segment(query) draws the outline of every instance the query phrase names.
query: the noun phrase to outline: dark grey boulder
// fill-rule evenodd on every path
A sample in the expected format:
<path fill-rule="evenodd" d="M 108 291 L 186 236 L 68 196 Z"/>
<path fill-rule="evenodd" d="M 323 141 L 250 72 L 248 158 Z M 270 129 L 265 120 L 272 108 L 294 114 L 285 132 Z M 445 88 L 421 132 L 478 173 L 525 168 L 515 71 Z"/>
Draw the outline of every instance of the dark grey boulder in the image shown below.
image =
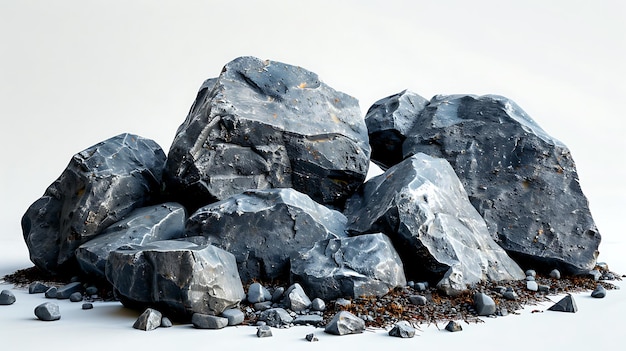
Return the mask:
<path fill-rule="evenodd" d="M 35 316 L 39 319 L 43 321 L 51 321 L 60 320 L 61 316 L 60 310 L 58 304 L 49 302 L 45 302 L 37 306 L 34 311 Z"/>
<path fill-rule="evenodd" d="M 592 291 L 591 296 L 591 297 L 598 298 L 604 298 L 606 295 L 606 289 L 601 285 L 597 285 L 597 287 Z"/>
<path fill-rule="evenodd" d="M 79 293 L 83 291 L 83 287 L 81 283 L 79 282 L 72 282 L 57 288 L 56 297 L 58 299 L 69 299 L 71 295 L 77 292 L 79 292 Z"/>
<path fill-rule="evenodd" d="M 213 244 L 233 254 L 237 261 L 240 276 L 244 283 L 254 280 L 262 280 L 289 279 L 289 257 L 300 249 L 312 247 L 317 241 L 345 236 L 346 218 L 340 212 L 329 209 L 315 202 L 308 196 L 292 189 L 269 189 L 267 190 L 251 190 L 201 208 L 191 215 L 186 224 L 186 236 L 203 235 Z"/>
<path fill-rule="evenodd" d="M 294 319 L 285 309 L 281 308 L 272 308 L 264 311 L 259 315 L 258 320 L 265 322 L 269 326 L 274 327 L 278 327 L 291 324 Z"/>
<path fill-rule="evenodd" d="M 84 303 L 81 305 L 81 309 L 86 310 L 94 309 L 93 308 L 93 303 Z"/>
<path fill-rule="evenodd" d="M 550 307 L 547 309 L 551 311 L 564 312 L 576 313 L 578 309 L 574 299 L 572 295 L 571 294 L 567 294 L 567 295 Z"/>
<path fill-rule="evenodd" d="M 67 167 L 56 181 L 47 188 L 43 196 L 31 205 L 22 218 L 21 224 L 25 241 L 29 250 L 31 261 L 39 268 L 51 274 L 66 273 L 78 270 L 74 252 L 82 244 L 98 236 L 108 227 L 122 218 L 136 208 L 142 206 L 152 199 L 160 190 L 161 176 L 165 161 L 165 155 L 161 149 L 154 141 L 130 134 L 121 134 L 97 144 L 73 156 Z"/>
<path fill-rule="evenodd" d="M 424 153 L 445 159 L 451 164 L 463 184 L 473 205 L 484 218 L 491 236 L 521 265 L 540 267 L 557 267 L 566 273 L 585 274 L 594 267 L 601 238 L 590 212 L 587 199 L 581 190 L 575 165 L 569 150 L 564 144 L 547 134 L 513 101 L 500 96 L 451 95 L 447 96 L 435 96 L 421 113 L 403 147 L 405 157 L 419 153 Z"/>
<path fill-rule="evenodd" d="M 419 281 L 425 280 L 435 282 L 440 290 L 452 295 L 467 289 L 467 285 L 483 281 L 523 280 L 524 272 L 490 236 L 484 221 L 468 200 L 467 195 L 454 171 L 447 161 L 422 154 L 417 154 L 388 169 L 385 173 L 368 180 L 346 204 L 345 214 L 348 219 L 348 230 L 355 234 L 382 232 L 390 237 L 402 260 L 407 278 Z"/>
<path fill-rule="evenodd" d="M 405 321 L 401 321 L 397 323 L 393 326 L 393 328 L 387 333 L 391 336 L 402 338 L 412 338 L 415 336 L 416 330 L 409 322 Z"/>
<path fill-rule="evenodd" d="M 41 282 L 36 281 L 29 284 L 28 291 L 29 289 L 29 294 L 45 293 L 49 288 L 49 287 Z"/>
<path fill-rule="evenodd" d="M 405 90 L 401 92 L 382 99 L 376 102 L 369 108 L 365 117 L 365 122 L 368 130 L 369 140 L 371 147 L 371 160 L 384 170 L 400 162 L 404 158 L 402 146 L 408 134 L 411 132 L 413 125 L 417 120 L 419 114 L 424 108 L 428 104 L 428 100 L 411 91 Z"/>
<path fill-rule="evenodd" d="M 484 293 L 479 292 L 474 295 L 473 300 L 474 304 L 474 308 L 479 316 L 485 316 L 494 315 L 496 312 L 496 303 L 491 297 Z"/>
<path fill-rule="evenodd" d="M 113 224 L 106 229 L 97 237 L 81 245 L 76 251 L 76 257 L 83 272 L 99 278 L 105 278 L 106 261 L 111 251 L 126 245 L 144 245 L 156 241 L 179 238 L 183 236 L 186 217 L 185 207 L 176 203 L 164 203 L 162 204 L 135 209 L 121 220 Z"/>
<path fill-rule="evenodd" d="M 190 242 L 169 240 L 156 242 L 143 246 L 129 246 L 111 252 L 107 261 L 106 276 L 122 303 L 128 307 L 140 309 L 150 306 L 156 307 L 171 318 L 187 320 L 195 313 L 220 315 L 226 309 L 236 306 L 245 296 L 242 284 L 238 274 L 235 259 L 233 255 L 212 245 L 198 245 Z"/>
<path fill-rule="evenodd" d="M 193 326 L 199 329 L 221 329 L 228 326 L 228 319 L 226 318 L 213 315 L 209 315 L 200 313 L 194 313 L 192 317 L 192 322 Z"/>
<path fill-rule="evenodd" d="M 340 335 L 356 334 L 361 333 L 365 330 L 365 324 L 364 320 L 347 311 L 341 311 L 336 314 L 326 326 L 324 331 L 329 334 Z"/>
<path fill-rule="evenodd" d="M 302 250 L 291 258 L 291 279 L 300 283 L 311 296 L 318 297 L 327 300 L 333 300 L 340 297 L 383 296 L 394 288 L 406 286 L 406 282 L 402 262 L 390 240 L 386 235 L 379 233 L 346 238 L 328 239 L 317 242 L 311 249 Z"/>
<path fill-rule="evenodd" d="M 12 291 L 8 290 L 2 290 L 0 293 L 0 305 L 11 305 L 16 302 L 16 298 Z"/>
<path fill-rule="evenodd" d="M 550 277 L 557 280 L 561 278 L 561 274 L 559 270 L 557 269 L 553 269 L 549 274 Z"/>
<path fill-rule="evenodd" d="M 155 329 L 161 326 L 162 320 L 162 313 L 157 310 L 151 308 L 147 308 L 138 318 L 133 324 L 133 328 L 145 331 L 150 331 Z"/>
<path fill-rule="evenodd" d="M 205 81 L 186 119 L 179 128 L 169 151 L 164 178 L 165 190 L 174 200 L 194 209 L 215 201 L 224 199 L 248 189 L 292 188 L 307 194 L 320 203 L 340 206 L 365 178 L 369 165 L 370 147 L 368 143 L 367 131 L 357 100 L 350 96 L 334 90 L 319 80 L 316 74 L 299 67 L 268 60 L 264 61 L 253 57 L 240 57 L 226 64 L 218 78 Z"/>

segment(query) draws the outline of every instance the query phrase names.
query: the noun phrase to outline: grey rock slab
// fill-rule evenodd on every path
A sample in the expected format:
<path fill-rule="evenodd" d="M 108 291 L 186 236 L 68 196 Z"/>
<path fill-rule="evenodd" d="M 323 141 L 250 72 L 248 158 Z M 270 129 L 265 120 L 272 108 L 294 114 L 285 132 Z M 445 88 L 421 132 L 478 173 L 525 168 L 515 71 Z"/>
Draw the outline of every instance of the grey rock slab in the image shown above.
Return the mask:
<path fill-rule="evenodd" d="M 597 285 L 597 287 L 592 291 L 591 296 L 591 297 L 598 298 L 604 298 L 606 295 L 606 289 L 601 285 Z"/>
<path fill-rule="evenodd" d="M 52 321 L 59 320 L 61 317 L 60 309 L 58 304 L 50 302 L 46 302 L 39 305 L 34 309 L 34 313 L 37 318 L 43 321 Z"/>
<path fill-rule="evenodd" d="M 31 284 L 30 282 L 28 289 L 30 294 L 45 293 L 49 288 L 49 287 L 41 282 L 32 282 Z"/>
<path fill-rule="evenodd" d="M 524 278 L 524 272 L 491 237 L 484 220 L 469 201 L 463 186 L 450 165 L 446 160 L 419 153 L 390 168 L 384 173 L 369 180 L 347 201 L 344 213 L 348 219 L 348 231 L 353 234 L 382 232 L 390 237 L 401 258 L 408 278 L 435 282 L 439 289 L 450 296 L 466 290 L 468 285 L 483 281 L 519 280 Z"/>
<path fill-rule="evenodd" d="M 195 313 L 212 314 L 218 315 L 227 309 L 235 306 L 244 298 L 245 294 L 238 273 L 234 255 L 209 244 L 197 244 L 180 240 L 156 241 L 144 246 L 131 246 L 112 251 L 107 261 L 106 272 L 107 279 L 113 286 L 120 301 L 129 307 L 142 309 L 148 306 L 154 306 L 171 318 L 187 320 Z"/>
<path fill-rule="evenodd" d="M 226 318 L 213 315 L 209 315 L 200 313 L 194 313 L 191 320 L 194 327 L 200 329 L 220 329 L 225 328 L 228 324 L 228 319 Z"/>
<path fill-rule="evenodd" d="M 316 74 L 300 67 L 269 60 L 264 61 L 253 57 L 240 57 L 226 64 L 217 78 L 204 81 L 186 119 L 178 129 L 169 152 L 164 178 L 165 191 L 190 208 L 198 208 L 216 200 L 222 200 L 248 189 L 293 188 L 309 195 L 319 203 L 340 206 L 365 178 L 368 170 L 370 150 L 366 126 L 356 99 L 333 89 L 319 80 Z"/>
<path fill-rule="evenodd" d="M 387 333 L 391 336 L 402 338 L 412 338 L 415 336 L 416 330 L 409 322 L 405 321 L 401 321 L 397 323 L 393 326 L 393 328 Z"/>
<path fill-rule="evenodd" d="M 236 308 L 232 308 L 234 309 L 230 309 L 224 310 L 220 316 L 226 318 L 227 318 L 229 327 L 230 326 L 239 325 L 243 323 L 245 319 L 245 314 L 240 310 Z"/>
<path fill-rule="evenodd" d="M 449 321 L 445 328 L 445 330 L 446 330 L 450 332 L 458 332 L 463 330 L 462 327 L 462 326 L 459 322 L 455 321 Z"/>
<path fill-rule="evenodd" d="M 285 293 L 285 303 L 290 310 L 297 312 L 303 311 L 309 308 L 312 303 L 310 299 L 307 295 L 303 288 L 299 283 L 295 283 L 290 286 Z"/>
<path fill-rule="evenodd" d="M 265 326 L 261 326 L 257 327 L 257 329 L 256 336 L 259 338 L 272 337 L 273 335 L 270 326 L 264 325 Z"/>
<path fill-rule="evenodd" d="M 578 309 L 574 299 L 572 295 L 571 294 L 567 294 L 567 295 L 550 307 L 547 309 L 551 311 L 565 312 L 576 313 Z"/>
<path fill-rule="evenodd" d="M 300 315 L 296 317 L 293 321 L 294 326 L 295 325 L 304 325 L 319 326 L 323 324 L 324 322 L 323 316 L 315 314 L 306 314 L 304 315 Z"/>
<path fill-rule="evenodd" d="M 0 305 L 11 305 L 16 302 L 16 298 L 12 291 L 8 290 L 2 290 L 0 293 Z"/>
<path fill-rule="evenodd" d="M 150 331 L 155 329 L 161 326 L 162 322 L 162 313 L 157 310 L 149 308 L 143 312 L 133 324 L 133 328 L 145 331 Z"/>
<path fill-rule="evenodd" d="M 557 267 L 564 273 L 583 274 L 594 267 L 601 238 L 590 212 L 587 199 L 581 189 L 575 164 L 569 149 L 565 145 L 548 134 L 524 111 L 514 102 L 502 96 L 490 95 L 481 96 L 467 95 L 440 95 L 432 98 L 419 116 L 403 145 L 404 157 L 424 153 L 447 160 L 457 173 L 473 205 L 485 220 L 490 235 L 521 265 L 544 267 Z"/>
<path fill-rule="evenodd" d="M 365 321 L 362 319 L 347 311 L 341 311 L 336 314 L 333 317 L 325 327 L 324 331 L 329 334 L 340 335 L 356 334 L 361 333 L 365 330 Z"/>
<path fill-rule="evenodd" d="M 406 281 L 403 264 L 390 239 L 382 233 L 361 235 L 353 237 L 330 239 L 319 241 L 311 248 L 302 250 L 291 257 L 291 280 L 300 282 L 304 288 L 310 295 L 327 300 L 331 300 L 341 297 L 381 296 L 386 294 L 394 288 L 406 286 Z"/>
<path fill-rule="evenodd" d="M 272 308 L 264 311 L 260 313 L 258 320 L 265 322 L 269 326 L 274 327 L 278 327 L 284 325 L 288 325 L 293 322 L 294 318 L 283 308 Z"/>
<path fill-rule="evenodd" d="M 79 292 L 79 293 L 83 291 L 83 287 L 81 283 L 79 282 L 73 282 L 57 288 L 56 297 L 58 299 L 69 299 L 71 295 L 77 292 Z"/>
<path fill-rule="evenodd" d="M 209 242 L 233 254 L 236 258 L 241 278 L 244 283 L 256 280 L 264 280 L 289 279 L 289 257 L 301 249 L 312 247 L 317 241 L 346 236 L 345 231 L 346 219 L 343 214 L 314 202 L 310 197 L 293 189 L 268 189 L 266 190 L 251 190 L 201 208 L 192 214 L 186 224 L 186 236 L 204 235 Z"/>
<path fill-rule="evenodd" d="M 418 116 L 428 103 L 428 100 L 411 91 L 405 90 L 401 92 L 376 101 L 368 110 L 365 117 L 365 122 L 368 130 L 368 134 L 371 147 L 371 160 L 384 170 L 400 162 L 404 158 L 402 147 L 403 143 L 412 129 L 413 125 L 417 120 Z"/>
<path fill-rule="evenodd" d="M 75 251 L 79 246 L 101 234 L 107 227 L 120 220 L 134 209 L 142 206 L 156 196 L 160 191 L 161 176 L 165 162 L 165 154 L 154 141 L 132 134 L 120 134 L 79 152 L 72 157 L 67 167 L 61 174 L 46 190 L 43 196 L 34 202 L 27 210 L 21 220 L 23 236 L 29 251 L 31 261 L 39 268 L 51 274 L 66 273 L 79 270 L 75 259 Z"/>
<path fill-rule="evenodd" d="M 473 296 L 474 307 L 476 311 L 479 316 L 487 316 L 492 315 L 496 313 L 496 303 L 491 297 L 486 294 L 478 292 Z"/>
<path fill-rule="evenodd" d="M 114 250 L 125 245 L 144 245 L 156 241 L 181 238 L 184 233 L 186 217 L 186 209 L 179 204 L 170 202 L 152 206 L 138 208 L 127 214 L 124 218 L 108 227 L 97 237 L 79 246 L 76 251 L 76 257 L 83 272 L 99 278 L 105 278 L 106 261 L 110 253 Z"/>

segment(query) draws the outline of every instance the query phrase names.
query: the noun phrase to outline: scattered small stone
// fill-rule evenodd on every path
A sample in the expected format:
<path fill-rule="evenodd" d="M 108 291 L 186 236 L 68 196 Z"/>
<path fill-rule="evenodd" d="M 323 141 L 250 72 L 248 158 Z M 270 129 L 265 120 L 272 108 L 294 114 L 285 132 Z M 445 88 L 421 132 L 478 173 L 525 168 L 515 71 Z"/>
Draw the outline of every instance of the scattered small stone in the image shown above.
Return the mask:
<path fill-rule="evenodd" d="M 574 299 L 572 295 L 571 294 L 567 294 L 566 296 L 549 308 L 547 309 L 551 311 L 568 312 L 573 313 L 577 312 L 577 307 Z"/>
<path fill-rule="evenodd" d="M 83 296 L 81 292 L 74 292 L 69 296 L 69 300 L 72 302 L 79 302 L 83 300 Z"/>
<path fill-rule="evenodd" d="M 43 321 L 52 321 L 59 320 L 61 317 L 59 306 L 55 303 L 50 302 L 46 302 L 39 305 L 34 309 L 35 316 L 39 319 Z"/>
<path fill-rule="evenodd" d="M 405 321 L 401 321 L 397 323 L 396 323 L 392 329 L 387 333 L 391 336 L 403 338 L 413 338 L 415 335 L 416 330 L 415 329 L 409 322 Z"/>
<path fill-rule="evenodd" d="M 427 282 L 418 282 L 414 284 L 414 289 L 418 291 L 424 291 L 429 288 L 427 287 L 429 286 Z"/>
<path fill-rule="evenodd" d="M 68 299 L 73 293 L 82 291 L 82 284 L 79 282 L 72 282 L 70 283 L 58 288 L 57 291 L 56 298 L 59 299 Z"/>
<path fill-rule="evenodd" d="M 461 324 L 455 321 L 449 321 L 449 322 L 444 329 L 450 332 L 458 332 L 463 330 Z"/>
<path fill-rule="evenodd" d="M 606 290 L 602 285 L 598 284 L 596 288 L 592 291 L 591 296 L 591 297 L 598 298 L 604 298 L 606 295 Z"/>
<path fill-rule="evenodd" d="M 346 311 L 340 311 L 334 316 L 330 322 L 326 325 L 325 330 L 326 333 L 337 335 L 346 335 L 351 334 L 362 333 L 365 329 L 365 321 L 351 313 Z"/>
<path fill-rule="evenodd" d="M 407 284 L 407 286 L 414 289 L 415 287 L 415 282 L 411 280 L 412 281 L 408 281 Z"/>
<path fill-rule="evenodd" d="M 518 299 L 518 296 L 516 292 L 511 289 L 506 291 L 502 294 L 505 299 L 509 300 L 514 301 Z"/>
<path fill-rule="evenodd" d="M 266 322 L 268 326 L 274 327 L 278 327 L 282 325 L 288 325 L 293 322 L 293 318 L 285 309 L 281 308 L 272 308 L 262 312 L 259 316 L 259 320 Z"/>
<path fill-rule="evenodd" d="M 57 294 L 57 290 L 59 290 L 55 287 L 50 287 L 47 291 L 46 289 L 45 296 L 47 298 L 55 298 L 56 300 Z"/>
<path fill-rule="evenodd" d="M 284 287 L 277 287 L 272 294 L 272 296 L 271 300 L 276 303 L 281 301 L 282 300 L 285 289 Z"/>
<path fill-rule="evenodd" d="M 297 317 L 293 320 L 293 324 L 296 325 L 306 325 L 317 326 L 322 325 L 324 321 L 323 317 L 319 315 L 308 314 L 306 315 L 302 315 Z"/>
<path fill-rule="evenodd" d="M 558 279 L 557 280 L 561 278 L 561 274 L 559 270 L 558 269 L 554 269 L 550 272 L 549 276 L 554 279 Z"/>
<path fill-rule="evenodd" d="M 305 339 L 310 342 L 316 342 L 320 340 L 315 336 L 315 334 L 314 333 L 310 333 L 305 336 Z"/>
<path fill-rule="evenodd" d="M 15 303 L 16 299 L 15 295 L 9 290 L 2 290 L 0 293 L 0 305 L 10 305 L 14 303 Z"/>
<path fill-rule="evenodd" d="M 85 290 L 86 295 L 90 296 L 97 295 L 98 293 L 98 288 L 94 286 L 88 286 Z"/>
<path fill-rule="evenodd" d="M 255 282 L 250 285 L 248 289 L 248 293 L 247 296 L 248 302 L 252 304 L 266 301 L 266 291 L 269 296 L 269 292 L 264 286 L 257 282 Z"/>
<path fill-rule="evenodd" d="M 254 303 L 254 305 L 253 306 L 256 311 L 264 311 L 271 308 L 272 306 L 272 302 L 270 301 L 266 301 L 262 302 Z"/>
<path fill-rule="evenodd" d="M 549 293 L 550 287 L 551 286 L 540 284 L 538 284 L 538 288 L 537 291 L 544 293 Z"/>
<path fill-rule="evenodd" d="M 538 291 L 538 285 L 536 281 L 527 281 L 527 282 L 526 286 L 528 290 L 533 291 Z"/>
<path fill-rule="evenodd" d="M 476 293 L 474 296 L 474 306 L 479 316 L 485 316 L 492 315 L 496 313 L 496 305 L 494 300 L 489 296 L 483 293 Z"/>
<path fill-rule="evenodd" d="M 600 280 L 602 276 L 602 272 L 601 272 L 597 270 L 593 270 L 589 271 L 589 276 L 590 276 L 595 280 L 593 281 L 598 281 Z"/>
<path fill-rule="evenodd" d="M 212 315 L 197 313 L 192 314 L 192 322 L 193 326 L 199 329 L 222 329 L 228 325 L 228 318 L 220 317 Z"/>
<path fill-rule="evenodd" d="M 138 318 L 133 325 L 133 328 L 145 331 L 149 331 L 153 330 L 157 328 L 161 325 L 162 321 L 162 316 L 161 312 L 151 308 L 147 308 Z"/>
<path fill-rule="evenodd" d="M 274 336 L 272 334 L 271 328 L 269 326 L 265 325 L 263 326 L 259 326 L 257 329 L 257 330 L 256 334 L 258 338 L 270 337 Z"/>
<path fill-rule="evenodd" d="M 38 281 L 36 281 L 29 284 L 29 294 L 44 293 L 48 290 L 49 287 L 46 285 Z"/>
<path fill-rule="evenodd" d="M 509 286 L 508 288 L 504 286 L 497 286 L 492 289 L 492 290 L 496 292 L 496 293 L 503 294 L 507 291 L 512 291 L 512 290 Z"/>
<path fill-rule="evenodd" d="M 172 321 L 167 317 L 162 317 L 160 327 L 167 328 L 172 327 L 173 325 Z"/>
<path fill-rule="evenodd" d="M 335 305 L 340 308 L 346 308 L 350 307 L 352 303 L 350 300 L 344 298 L 340 298 L 335 301 Z"/>
<path fill-rule="evenodd" d="M 93 308 L 93 304 L 91 303 L 83 303 L 81 308 L 84 310 L 94 309 Z"/>
<path fill-rule="evenodd" d="M 428 302 L 426 297 L 422 295 L 412 295 L 408 297 L 409 301 L 409 302 L 415 305 L 420 306 L 426 305 L 427 303 Z"/>
<path fill-rule="evenodd" d="M 506 316 L 510 313 L 508 313 L 508 309 L 503 307 L 498 309 L 497 314 L 499 316 Z"/>
<path fill-rule="evenodd" d="M 530 276 L 534 277 L 536 276 L 536 272 L 535 270 L 529 269 L 530 270 L 526 270 L 525 274 L 527 277 Z"/>
<path fill-rule="evenodd" d="M 327 308 L 326 307 L 325 301 L 319 298 L 315 298 L 312 302 L 311 305 L 311 309 L 314 311 L 323 311 Z"/>
<path fill-rule="evenodd" d="M 528 281 L 535 281 L 535 276 L 526 276 L 526 278 L 524 278 Z"/>
<path fill-rule="evenodd" d="M 238 325 L 243 323 L 245 319 L 245 315 L 244 314 L 241 310 L 235 308 L 231 309 L 228 309 L 223 312 L 222 312 L 221 316 L 228 319 L 228 325 L 231 326 Z"/>

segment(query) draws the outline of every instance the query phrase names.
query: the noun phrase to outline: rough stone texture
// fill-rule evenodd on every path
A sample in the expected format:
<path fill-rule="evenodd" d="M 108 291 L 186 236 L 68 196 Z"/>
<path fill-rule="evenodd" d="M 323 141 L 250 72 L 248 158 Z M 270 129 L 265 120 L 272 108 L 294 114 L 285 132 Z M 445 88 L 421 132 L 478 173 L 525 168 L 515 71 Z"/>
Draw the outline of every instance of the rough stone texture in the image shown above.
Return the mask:
<path fill-rule="evenodd" d="M 69 298 L 73 293 L 78 292 L 82 292 L 83 288 L 81 283 L 79 282 L 72 282 L 58 288 L 57 287 L 56 298 L 59 299 L 69 299 Z"/>
<path fill-rule="evenodd" d="M 371 160 L 384 170 L 402 161 L 403 157 L 402 145 L 417 119 L 419 114 L 427 104 L 428 100 L 411 91 L 405 90 L 401 92 L 382 99 L 374 103 L 369 109 L 365 117 L 365 122 L 368 130 L 369 140 L 371 147 Z"/>
<path fill-rule="evenodd" d="M 199 329 L 221 329 L 228 326 L 228 319 L 226 318 L 213 315 L 209 315 L 200 313 L 194 313 L 192 316 L 192 322 L 193 326 Z"/>
<path fill-rule="evenodd" d="M 295 283 L 286 290 L 285 295 L 285 303 L 290 310 L 297 312 L 303 311 L 309 308 L 312 303 L 310 299 L 302 287 L 299 283 Z"/>
<path fill-rule="evenodd" d="M 408 279 L 437 281 L 437 287 L 448 294 L 455 294 L 466 289 L 467 285 L 486 280 L 496 281 L 524 279 L 524 271 L 491 239 L 484 221 L 468 201 L 466 192 L 448 162 L 422 154 L 417 154 L 392 167 L 382 174 L 367 181 L 347 203 L 345 213 L 348 219 L 348 230 L 353 233 L 365 233 L 382 232 L 390 237 L 403 262 Z"/>
<path fill-rule="evenodd" d="M 314 202 L 310 197 L 292 189 L 269 189 L 248 191 L 199 209 L 186 222 L 186 236 L 204 235 L 213 244 L 235 255 L 242 281 L 246 283 L 255 279 L 262 280 L 287 279 L 289 275 L 289 257 L 300 249 L 312 247 L 314 243 L 320 240 L 345 236 L 346 219 L 340 212 L 332 210 Z"/>
<path fill-rule="evenodd" d="M 405 321 L 401 321 L 397 323 L 394 326 L 388 333 L 391 336 L 403 338 L 413 338 L 415 335 L 416 330 L 409 322 Z"/>
<path fill-rule="evenodd" d="M 293 318 L 285 309 L 281 308 L 272 308 L 264 311 L 260 314 L 258 320 L 265 322 L 269 326 L 274 327 L 278 327 L 284 325 L 288 325 L 293 322 Z"/>
<path fill-rule="evenodd" d="M 392 288 L 405 286 L 406 282 L 402 262 L 390 240 L 386 235 L 379 233 L 346 238 L 331 239 L 320 241 L 310 249 L 302 250 L 291 258 L 291 279 L 301 283 L 305 290 L 312 296 L 321 298 L 325 300 L 333 300 L 340 297 L 381 296 L 387 294 Z"/>
<path fill-rule="evenodd" d="M 191 208 L 198 208 L 216 200 L 221 200 L 248 189 L 293 188 L 307 194 L 320 203 L 340 206 L 365 178 L 369 165 L 370 148 L 368 142 L 367 131 L 357 100 L 343 93 L 336 91 L 320 81 L 317 75 L 302 68 L 278 62 L 250 57 L 240 57 L 226 64 L 218 78 L 208 80 L 202 85 L 195 101 L 184 123 L 179 127 L 169 153 L 164 177 L 165 189 L 178 201 Z"/>
<path fill-rule="evenodd" d="M 337 313 L 325 327 L 325 332 L 330 334 L 339 335 L 344 335 L 362 333 L 365 329 L 365 324 L 364 320 L 347 311 L 341 311 Z"/>
<path fill-rule="evenodd" d="M 560 300 L 549 308 L 547 309 L 551 311 L 565 312 L 576 313 L 578 309 L 574 299 L 572 295 L 568 294 Z"/>
<path fill-rule="evenodd" d="M 49 302 L 47 302 L 39 305 L 35 308 L 34 313 L 37 318 L 43 321 L 52 321 L 59 320 L 61 317 L 60 310 L 58 304 Z"/>
<path fill-rule="evenodd" d="M 43 196 L 32 204 L 22 218 L 21 224 L 24 238 L 29 250 L 31 261 L 39 268 L 51 274 L 64 273 L 78 269 L 74 254 L 75 249 L 82 244 L 96 237 L 106 228 L 121 219 L 135 208 L 143 206 L 154 195 L 160 191 L 161 174 L 165 163 L 165 155 L 161 149 L 154 141 L 130 134 L 121 134 L 97 144 L 73 156 L 67 167 L 56 181 L 47 188 Z"/>
<path fill-rule="evenodd" d="M 9 290 L 2 290 L 0 293 L 0 305 L 11 305 L 15 303 L 16 299 L 15 295 Z"/>
<path fill-rule="evenodd" d="M 257 282 L 255 282 L 249 285 L 247 296 L 247 301 L 252 304 L 266 301 L 266 295 L 269 294 L 269 293 L 265 287 L 261 284 Z"/>
<path fill-rule="evenodd" d="M 515 102 L 500 96 L 451 95 L 434 97 L 420 115 L 403 147 L 405 157 L 421 152 L 448 160 L 460 178 L 473 205 L 484 218 L 491 235 L 520 265 L 540 267 L 557 267 L 563 271 L 576 274 L 584 274 L 594 267 L 601 238 L 589 210 L 588 202 L 581 189 L 574 161 L 567 147 L 546 133 Z"/>
<path fill-rule="evenodd" d="M 489 296 L 481 292 L 475 294 L 473 299 L 474 301 L 474 306 L 476 313 L 480 316 L 485 316 L 494 315 L 496 312 L 496 304 L 494 300 Z"/>
<path fill-rule="evenodd" d="M 183 236 L 186 217 L 186 210 L 178 203 L 165 203 L 159 205 L 137 208 L 123 218 L 106 229 L 97 237 L 81 245 L 76 251 L 76 257 L 83 272 L 99 278 L 105 278 L 106 261 L 111 251 L 126 245 L 144 245 L 156 241 L 179 238 Z"/>
<path fill-rule="evenodd" d="M 162 316 L 161 312 L 151 308 L 147 308 L 138 318 L 133 325 L 133 328 L 145 331 L 150 331 L 155 329 L 161 326 L 162 320 Z"/>
<path fill-rule="evenodd" d="M 268 337 L 272 337 L 273 335 L 270 327 L 266 325 L 262 326 L 259 326 L 257 329 L 256 336 L 260 338 Z"/>
<path fill-rule="evenodd" d="M 212 245 L 198 245 L 190 242 L 169 240 L 156 242 L 143 246 L 131 246 L 112 251 L 107 262 L 106 277 L 115 289 L 117 295 L 124 304 L 129 307 L 142 309 L 148 306 L 156 307 L 170 317 L 187 321 L 194 313 L 213 314 L 218 315 L 226 309 L 237 305 L 245 295 L 236 267 L 235 259 L 233 255 Z"/>

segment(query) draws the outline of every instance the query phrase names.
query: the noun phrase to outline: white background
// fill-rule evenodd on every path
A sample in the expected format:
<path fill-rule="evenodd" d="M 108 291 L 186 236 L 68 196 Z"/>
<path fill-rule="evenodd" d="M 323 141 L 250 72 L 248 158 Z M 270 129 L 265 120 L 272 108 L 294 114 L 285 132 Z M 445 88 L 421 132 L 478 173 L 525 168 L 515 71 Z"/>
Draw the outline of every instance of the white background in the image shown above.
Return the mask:
<path fill-rule="evenodd" d="M 518 103 L 543 129 L 569 146 L 578 169 L 581 184 L 602 237 L 600 260 L 608 262 L 612 269 L 626 273 L 623 217 L 626 212 L 625 126 L 623 108 L 626 91 L 626 3 L 619 1 L 326 1 L 56 1 L 0 0 L 0 150 L 1 156 L 0 207 L 0 275 L 30 266 L 19 223 L 24 212 L 62 172 L 72 155 L 96 143 L 126 131 L 156 140 L 167 153 L 177 127 L 182 123 L 203 79 L 217 76 L 225 63 L 243 54 L 298 65 L 317 73 L 328 85 L 358 98 L 363 112 L 379 99 L 407 88 L 429 99 L 434 95 L 460 93 L 505 95 Z M 520 335 L 533 334 L 520 329 Z M 31 306 L 25 309 L 30 318 Z"/>

